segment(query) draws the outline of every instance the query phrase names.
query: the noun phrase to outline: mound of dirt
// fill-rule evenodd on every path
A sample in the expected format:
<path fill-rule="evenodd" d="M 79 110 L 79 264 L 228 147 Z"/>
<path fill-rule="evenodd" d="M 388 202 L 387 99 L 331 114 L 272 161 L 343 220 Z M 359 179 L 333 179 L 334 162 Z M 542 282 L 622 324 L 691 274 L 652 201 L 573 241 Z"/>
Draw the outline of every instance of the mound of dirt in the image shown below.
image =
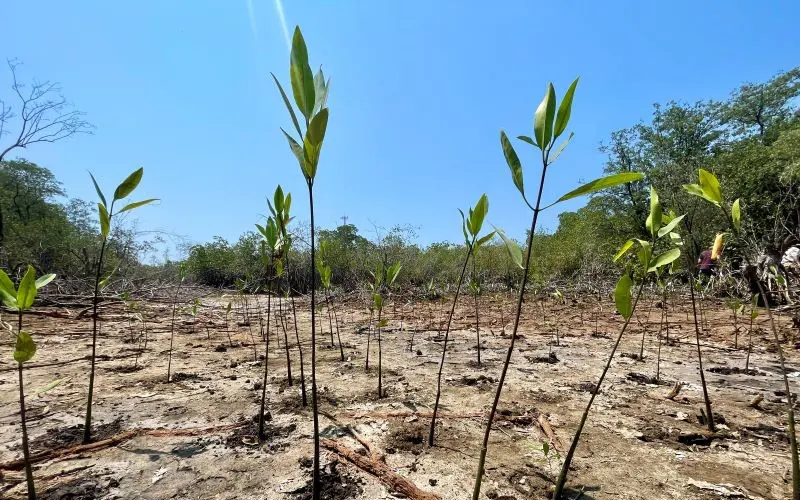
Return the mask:
<path fill-rule="evenodd" d="M 352 476 L 346 472 L 340 472 L 338 461 L 332 461 L 320 471 L 321 489 L 326 500 L 347 500 L 358 497 L 363 491 L 363 479 Z M 308 481 L 300 488 L 291 492 L 293 500 L 306 500 L 312 498 L 312 480 L 310 476 Z M 307 457 L 299 461 L 302 467 L 307 470 L 307 474 L 311 476 L 311 469 L 313 463 L 311 459 Z"/>

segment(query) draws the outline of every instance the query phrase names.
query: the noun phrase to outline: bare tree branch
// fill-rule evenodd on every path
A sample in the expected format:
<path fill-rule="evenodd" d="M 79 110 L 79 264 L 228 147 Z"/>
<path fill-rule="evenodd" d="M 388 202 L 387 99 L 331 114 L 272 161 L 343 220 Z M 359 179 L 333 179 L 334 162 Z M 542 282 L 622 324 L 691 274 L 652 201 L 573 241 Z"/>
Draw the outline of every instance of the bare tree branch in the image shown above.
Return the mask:
<path fill-rule="evenodd" d="M 84 119 L 85 113 L 72 108 L 61 93 L 61 86 L 56 82 L 45 81 L 40 83 L 35 81 L 28 85 L 19 82 L 16 71 L 20 63 L 14 59 L 7 62 L 12 78 L 12 89 L 16 106 L 7 103 L 4 99 L 0 99 L 0 139 L 9 134 L 12 127 L 19 127 L 14 140 L 4 147 L 0 145 L 0 162 L 2 162 L 8 153 L 18 148 L 24 148 L 37 143 L 53 143 L 76 134 L 92 134 L 93 126 Z"/>

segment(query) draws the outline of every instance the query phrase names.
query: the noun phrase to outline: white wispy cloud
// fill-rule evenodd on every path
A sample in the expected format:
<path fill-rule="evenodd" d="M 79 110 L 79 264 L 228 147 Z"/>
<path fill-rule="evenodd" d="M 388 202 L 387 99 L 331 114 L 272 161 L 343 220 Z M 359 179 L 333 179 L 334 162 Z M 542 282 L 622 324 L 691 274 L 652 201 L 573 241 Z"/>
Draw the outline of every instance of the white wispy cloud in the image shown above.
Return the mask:
<path fill-rule="evenodd" d="M 253 0 L 246 0 L 246 5 L 252 33 L 255 39 L 258 40 L 259 36 L 254 6 L 253 4 Z"/>
<path fill-rule="evenodd" d="M 283 8 L 282 0 L 275 0 L 275 5 L 278 16 L 281 26 L 287 47 L 287 49 L 291 50 L 291 42 L 288 28 Z"/>

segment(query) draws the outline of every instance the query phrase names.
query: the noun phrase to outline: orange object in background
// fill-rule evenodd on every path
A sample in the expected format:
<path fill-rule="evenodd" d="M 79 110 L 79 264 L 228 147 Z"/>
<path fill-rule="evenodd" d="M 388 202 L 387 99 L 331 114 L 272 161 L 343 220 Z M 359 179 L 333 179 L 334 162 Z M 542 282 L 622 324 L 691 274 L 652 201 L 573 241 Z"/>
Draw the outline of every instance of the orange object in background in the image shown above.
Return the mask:
<path fill-rule="evenodd" d="M 718 233 L 715 238 L 714 243 L 712 248 L 712 252 L 711 259 L 716 261 L 721 255 L 723 247 L 723 237 L 724 233 Z"/>

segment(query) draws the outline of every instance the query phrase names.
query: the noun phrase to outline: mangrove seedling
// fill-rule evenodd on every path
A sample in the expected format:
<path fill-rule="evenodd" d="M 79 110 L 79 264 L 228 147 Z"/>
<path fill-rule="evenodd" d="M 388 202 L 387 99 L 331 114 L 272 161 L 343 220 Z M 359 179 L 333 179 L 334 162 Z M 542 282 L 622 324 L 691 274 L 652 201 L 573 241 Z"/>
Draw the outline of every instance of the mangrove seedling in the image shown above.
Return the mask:
<path fill-rule="evenodd" d="M 747 352 L 745 368 L 745 372 L 747 372 L 749 368 L 749 361 L 752 348 L 752 340 L 753 324 L 755 320 L 759 315 L 757 307 L 758 306 L 759 294 L 754 294 L 751 301 L 750 320 L 748 330 L 748 348 Z"/>
<path fill-rule="evenodd" d="M 259 440 L 263 442 L 265 438 L 264 430 L 266 395 L 266 389 L 268 378 L 269 338 L 269 332 L 271 324 L 271 287 L 272 280 L 271 275 L 276 259 L 276 255 L 282 247 L 280 240 L 280 234 L 273 218 L 269 217 L 264 226 L 257 225 L 258 229 L 265 239 L 261 243 L 261 253 L 262 259 L 267 269 L 268 290 L 267 299 L 267 324 L 265 336 L 265 355 L 260 408 L 258 426 L 258 434 Z"/>
<path fill-rule="evenodd" d="M 462 220 L 462 232 L 467 252 L 465 256 L 449 314 L 447 320 L 437 378 L 437 387 L 435 400 L 428 437 L 428 446 L 433 446 L 435 433 L 437 413 L 441 394 L 441 383 L 452 319 L 466 272 L 468 263 L 476 248 L 490 241 L 494 236 L 494 231 L 480 237 L 484 221 L 488 212 L 489 204 L 488 197 L 484 193 L 479 199 L 474 208 L 470 207 L 467 216 L 459 209 Z"/>
<path fill-rule="evenodd" d="M 473 500 L 479 499 L 490 435 L 517 336 L 521 311 L 528 275 L 529 264 L 531 260 L 532 242 L 540 212 L 557 203 L 595 192 L 602 189 L 641 179 L 642 174 L 629 172 L 617 174 L 597 179 L 569 192 L 548 206 L 542 206 L 541 201 L 548 167 L 559 157 L 573 136 L 572 134 L 553 152 L 552 150 L 558 137 L 565 131 L 570 117 L 574 92 L 578 82 L 577 78 L 569 88 L 556 112 L 556 97 L 553 85 L 549 84 L 544 97 L 534 114 L 534 137 L 520 136 L 520 140 L 530 144 L 539 150 L 541 157 L 542 170 L 535 205 L 530 204 L 524 190 L 522 165 L 516 152 L 504 131 L 500 132 L 501 146 L 515 186 L 522 196 L 523 201 L 532 211 L 531 227 L 528 233 L 526 254 L 523 261 L 522 249 L 501 231 L 498 231 L 514 264 L 523 270 L 517 299 L 514 325 L 511 338 L 490 412 L 486 424 L 472 496 Z"/>
<path fill-rule="evenodd" d="M 233 347 L 233 344 L 229 326 L 229 319 L 232 306 L 232 304 L 229 300 L 226 305 L 225 312 L 225 321 L 226 333 L 229 339 L 229 343 L 230 347 Z"/>
<path fill-rule="evenodd" d="M 186 278 L 186 271 L 185 266 L 182 262 L 179 266 L 179 282 L 173 297 L 170 331 L 170 344 L 168 358 L 168 368 L 167 372 L 166 383 L 170 383 L 171 367 L 171 362 L 173 350 L 175 324 L 177 305 L 179 298 L 180 290 Z"/>
<path fill-rule="evenodd" d="M 331 268 L 327 262 L 328 256 L 328 244 L 326 240 L 320 241 L 320 256 L 317 264 L 320 277 L 321 284 L 325 293 L 325 298 L 328 315 L 331 340 L 331 346 L 334 347 L 333 328 L 333 320 L 331 312 L 332 307 L 331 292 Z M 339 346 L 340 354 L 340 360 L 344 362 L 345 358 L 341 341 L 338 322 L 336 318 L 336 334 Z M 333 309 L 333 316 L 336 317 L 335 309 Z"/>
<path fill-rule="evenodd" d="M 23 378 L 23 364 L 31 360 L 36 352 L 36 344 L 31 335 L 23 330 L 23 313 L 33 305 L 38 289 L 46 285 L 55 278 L 55 274 L 48 274 L 36 279 L 34 268 L 29 265 L 25 274 L 16 290 L 9 277 L 4 271 L 0 270 L 0 300 L 7 308 L 17 311 L 17 332 L 13 359 L 17 362 L 18 374 L 21 431 L 28 499 L 33 500 L 37 498 L 35 488 L 28 439 Z"/>
<path fill-rule="evenodd" d="M 726 305 L 731 311 L 733 316 L 734 336 L 734 348 L 738 350 L 738 338 L 739 330 L 738 319 L 744 312 L 744 304 L 737 298 L 732 298 L 725 301 Z"/>
<path fill-rule="evenodd" d="M 399 273 L 402 266 L 399 261 L 385 269 L 381 266 L 372 274 L 374 279 L 374 284 L 372 284 L 372 295 L 374 308 L 377 312 L 376 335 L 378 343 L 378 398 L 383 398 L 384 394 L 382 388 L 382 339 L 381 330 L 388 324 L 388 320 L 382 318 L 382 312 L 384 303 L 383 290 L 389 292 Z"/>
<path fill-rule="evenodd" d="M 311 362 L 313 430 L 314 435 L 312 490 L 312 500 L 319 500 L 321 495 L 320 472 L 320 444 L 316 378 L 316 318 L 315 233 L 313 188 L 328 121 L 327 99 L 330 80 L 326 81 L 321 68 L 315 76 L 309 64 L 307 48 L 300 29 L 296 26 L 293 36 L 290 58 L 290 72 L 291 86 L 295 103 L 304 121 L 304 133 L 293 106 L 276 77 L 272 75 L 288 111 L 297 134 L 297 138 L 281 129 L 289 144 L 291 150 L 296 158 L 307 185 L 310 210 L 310 242 L 309 281 L 311 288 L 310 300 L 312 357 Z"/>
<path fill-rule="evenodd" d="M 660 202 L 656 189 L 650 188 L 650 212 L 645 224 L 652 240 L 631 239 L 625 243 L 615 257 L 616 262 L 636 246 L 635 260 L 627 265 L 615 288 L 615 302 L 618 313 L 624 318 L 624 322 L 598 381 L 585 408 L 569 449 L 565 457 L 553 494 L 553 500 L 561 500 L 567 475 L 583 429 L 594 400 L 599 391 L 624 334 L 629 324 L 640 298 L 649 274 L 656 273 L 670 265 L 680 257 L 680 249 L 672 245 L 672 236 L 668 237 L 682 220 L 683 216 L 676 217 L 662 226 L 664 221 Z M 639 280 L 638 290 L 634 298 L 631 291 L 635 279 Z M 665 249 L 656 255 L 654 250 L 659 246 Z"/>
<path fill-rule="evenodd" d="M 158 200 L 156 199 L 147 199 L 127 204 L 115 213 L 115 203 L 128 197 L 140 183 L 143 176 L 143 168 L 139 168 L 132 173 L 115 189 L 110 206 L 92 173 L 89 173 L 99 199 L 98 210 L 100 225 L 101 246 L 96 268 L 92 306 L 92 339 L 91 362 L 86 412 L 84 426 L 83 444 L 88 444 L 91 440 L 92 406 L 95 375 L 97 338 L 98 328 L 98 307 L 102 285 L 107 282 L 109 277 L 102 278 L 104 259 L 114 216 L 130 211 Z"/>

